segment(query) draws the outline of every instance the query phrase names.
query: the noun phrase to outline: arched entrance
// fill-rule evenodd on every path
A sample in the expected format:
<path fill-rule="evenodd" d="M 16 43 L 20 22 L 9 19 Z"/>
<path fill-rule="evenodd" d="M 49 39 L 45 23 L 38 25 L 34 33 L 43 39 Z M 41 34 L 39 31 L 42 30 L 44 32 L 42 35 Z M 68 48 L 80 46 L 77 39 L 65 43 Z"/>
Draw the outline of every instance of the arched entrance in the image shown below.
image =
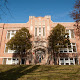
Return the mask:
<path fill-rule="evenodd" d="M 36 49 L 35 51 L 36 63 L 41 63 L 44 59 L 46 56 L 45 50 L 40 48 Z"/>
<path fill-rule="evenodd" d="M 43 46 L 37 46 L 39 47 L 35 47 L 33 50 L 34 55 L 33 53 L 33 56 L 35 65 L 36 64 L 46 64 L 47 60 L 47 48 Z"/>

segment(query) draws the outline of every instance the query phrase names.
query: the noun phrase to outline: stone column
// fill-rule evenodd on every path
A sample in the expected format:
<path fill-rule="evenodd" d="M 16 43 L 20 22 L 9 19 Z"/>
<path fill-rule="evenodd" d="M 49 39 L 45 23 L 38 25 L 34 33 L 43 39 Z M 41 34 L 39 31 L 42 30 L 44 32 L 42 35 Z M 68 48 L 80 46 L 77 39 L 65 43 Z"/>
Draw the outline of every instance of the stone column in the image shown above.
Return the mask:
<path fill-rule="evenodd" d="M 48 57 L 48 50 L 46 48 L 46 62 L 45 62 L 47 65 Z"/>
<path fill-rule="evenodd" d="M 35 64 L 35 54 L 36 53 L 32 52 L 32 64 Z"/>

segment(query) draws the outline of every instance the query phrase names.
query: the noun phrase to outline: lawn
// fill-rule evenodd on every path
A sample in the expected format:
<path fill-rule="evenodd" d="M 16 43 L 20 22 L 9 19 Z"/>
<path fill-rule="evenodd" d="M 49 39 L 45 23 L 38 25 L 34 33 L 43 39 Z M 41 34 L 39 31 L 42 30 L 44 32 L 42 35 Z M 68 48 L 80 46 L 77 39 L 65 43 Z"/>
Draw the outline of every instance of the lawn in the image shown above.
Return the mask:
<path fill-rule="evenodd" d="M 68 65 L 64 66 L 54 65 L 50 66 L 52 65 L 32 65 L 34 66 L 30 65 L 0 65 L 0 80 L 80 80 L 80 66 L 78 65 L 73 66 L 75 65 Z"/>

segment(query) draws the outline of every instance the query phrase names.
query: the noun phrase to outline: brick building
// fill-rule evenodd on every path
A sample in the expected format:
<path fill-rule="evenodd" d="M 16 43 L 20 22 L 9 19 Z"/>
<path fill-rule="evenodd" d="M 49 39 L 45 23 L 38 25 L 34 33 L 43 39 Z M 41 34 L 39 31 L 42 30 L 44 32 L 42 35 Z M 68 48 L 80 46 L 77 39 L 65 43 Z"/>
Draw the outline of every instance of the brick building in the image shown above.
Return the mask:
<path fill-rule="evenodd" d="M 47 47 L 48 46 L 47 37 L 49 36 L 50 32 L 50 30 L 58 24 L 58 23 L 62 25 L 66 28 L 66 32 L 69 33 L 70 43 L 71 41 L 71 46 L 68 47 L 70 48 L 61 48 L 60 51 L 58 64 L 61 65 L 71 65 L 80 64 L 80 41 L 79 37 L 75 34 L 76 32 L 76 30 L 74 26 L 75 23 L 73 22 L 54 22 L 51 20 L 51 16 L 37 17 L 33 16 L 29 16 L 29 21 L 26 23 L 0 23 L 0 64 L 18 64 L 19 61 L 17 56 L 15 55 L 16 56 L 12 56 L 17 53 L 14 53 L 14 50 L 10 50 L 6 45 L 7 41 L 11 39 L 13 37 L 17 30 L 21 29 L 22 27 L 26 27 L 29 31 L 32 36 L 32 42 L 33 46 L 31 51 L 32 53 L 32 54 L 28 56 L 24 55 L 21 61 L 21 64 L 29 64 L 29 63 L 33 64 L 35 62 L 37 64 L 55 64 L 56 60 L 56 59 L 54 56 L 52 61 L 51 57 L 52 58 Z"/>

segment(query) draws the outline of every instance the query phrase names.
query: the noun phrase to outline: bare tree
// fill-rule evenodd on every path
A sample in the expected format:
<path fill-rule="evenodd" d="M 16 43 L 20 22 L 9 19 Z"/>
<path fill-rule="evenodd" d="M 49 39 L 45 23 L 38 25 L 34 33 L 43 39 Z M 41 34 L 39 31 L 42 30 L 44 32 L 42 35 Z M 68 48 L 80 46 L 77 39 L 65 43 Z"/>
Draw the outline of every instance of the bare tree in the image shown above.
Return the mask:
<path fill-rule="evenodd" d="M 74 5 L 74 9 L 71 13 L 70 16 L 75 20 L 76 24 L 73 25 L 76 27 L 77 31 L 77 35 L 80 36 L 80 0 L 76 0 Z"/>

